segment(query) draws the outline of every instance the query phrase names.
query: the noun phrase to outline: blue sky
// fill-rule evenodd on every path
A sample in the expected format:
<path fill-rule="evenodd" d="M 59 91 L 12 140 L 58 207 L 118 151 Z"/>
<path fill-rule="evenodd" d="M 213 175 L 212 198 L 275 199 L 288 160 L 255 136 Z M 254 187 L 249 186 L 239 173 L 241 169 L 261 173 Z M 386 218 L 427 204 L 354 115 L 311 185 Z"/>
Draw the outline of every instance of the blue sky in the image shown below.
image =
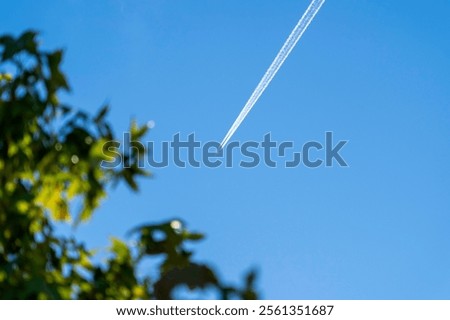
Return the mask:
<path fill-rule="evenodd" d="M 111 235 L 124 236 L 134 225 L 181 217 L 191 229 L 205 232 L 208 239 L 197 246 L 196 259 L 211 262 L 229 282 L 238 282 L 245 271 L 256 266 L 259 271 L 258 287 L 266 299 L 450 299 L 450 90 L 449 1 L 437 0 L 431 4 L 421 1 L 328 0 L 314 22 L 262 98 L 232 139 L 260 141 L 267 131 L 277 140 L 291 140 L 298 146 L 309 140 L 323 141 L 326 131 L 334 131 L 335 138 L 350 141 L 342 153 L 351 167 L 274 169 L 263 166 L 249 170 L 238 168 L 199 169 L 170 167 L 153 171 L 154 179 L 141 181 L 141 192 L 135 196 L 122 185 L 114 191 L 90 223 L 77 229 L 77 234 L 93 247 L 105 247 Z M 67 1 L 9 1 L 4 3 L 0 31 L 17 34 L 28 28 L 40 30 L 45 48 L 65 47 L 67 51 L 64 67 L 73 89 L 67 99 L 72 105 L 94 112 L 105 100 L 112 104 L 110 118 L 117 134 L 125 131 L 132 117 L 143 123 L 153 119 L 157 124 L 147 138 L 153 141 L 169 140 L 177 131 L 186 136 L 193 131 L 201 141 L 221 140 L 308 4 L 307 0 L 268 1 L 206 0 L 97 1 L 71 0 Z"/>

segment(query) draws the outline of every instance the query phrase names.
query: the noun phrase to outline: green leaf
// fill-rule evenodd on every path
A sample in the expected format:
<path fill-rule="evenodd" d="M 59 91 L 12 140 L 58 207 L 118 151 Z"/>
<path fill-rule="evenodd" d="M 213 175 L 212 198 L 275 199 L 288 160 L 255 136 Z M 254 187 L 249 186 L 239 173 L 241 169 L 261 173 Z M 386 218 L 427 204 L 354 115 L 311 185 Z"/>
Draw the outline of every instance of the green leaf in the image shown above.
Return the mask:
<path fill-rule="evenodd" d="M 190 290 L 199 289 L 205 289 L 208 285 L 216 286 L 218 283 L 217 279 L 213 271 L 205 265 L 191 263 L 186 268 L 178 269 L 174 269 L 164 274 L 155 285 L 155 295 L 156 299 L 165 300 L 169 300 L 173 298 L 172 295 L 174 289 L 181 285 L 186 285 Z"/>

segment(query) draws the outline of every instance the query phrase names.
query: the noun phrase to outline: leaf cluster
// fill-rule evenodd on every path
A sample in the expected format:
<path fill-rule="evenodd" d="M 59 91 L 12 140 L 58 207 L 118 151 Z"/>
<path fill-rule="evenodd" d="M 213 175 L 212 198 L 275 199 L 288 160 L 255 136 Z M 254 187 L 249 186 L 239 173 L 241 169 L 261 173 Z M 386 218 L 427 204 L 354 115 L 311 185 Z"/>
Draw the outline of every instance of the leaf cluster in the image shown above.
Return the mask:
<path fill-rule="evenodd" d="M 142 226 L 133 230 L 131 234 L 136 239 L 132 245 L 117 238 L 112 239 L 106 260 L 98 263 L 95 254 L 75 238 L 58 235 L 55 231 L 55 222 L 76 224 L 88 221 L 106 196 L 110 185 L 123 181 L 134 191 L 138 190 L 138 178 L 150 173 L 139 168 L 139 161 L 144 152 L 122 152 L 119 156 L 126 160 L 128 165 L 121 168 L 103 168 L 101 162 L 113 156 L 104 149 L 105 143 L 115 139 L 111 126 L 106 120 L 109 107 L 104 105 L 97 114 L 91 115 L 60 102 L 59 94 L 70 89 L 67 79 L 61 69 L 64 54 L 63 50 L 47 51 L 40 49 L 37 32 L 28 31 L 17 37 L 8 35 L 0 36 L 0 299 L 171 299 L 176 288 L 183 286 L 193 289 L 214 288 L 221 298 L 255 299 L 254 273 L 249 274 L 242 288 L 225 285 L 209 266 L 193 261 L 193 251 L 186 249 L 186 243 L 200 241 L 204 235 L 189 232 L 181 221 L 173 220 L 160 224 Z M 158 275 L 150 278 L 151 270 L 140 276 L 144 258 L 162 258 L 161 264 L 153 263 Z M 132 121 L 130 128 L 133 140 L 140 141 L 149 129 Z"/>

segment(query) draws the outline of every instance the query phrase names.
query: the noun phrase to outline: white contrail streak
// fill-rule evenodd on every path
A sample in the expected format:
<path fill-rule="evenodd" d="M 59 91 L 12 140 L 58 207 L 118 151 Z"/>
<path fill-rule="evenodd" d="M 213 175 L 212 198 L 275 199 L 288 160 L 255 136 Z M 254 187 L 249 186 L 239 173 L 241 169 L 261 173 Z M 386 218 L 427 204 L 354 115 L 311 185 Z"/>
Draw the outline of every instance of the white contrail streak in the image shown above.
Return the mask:
<path fill-rule="evenodd" d="M 222 149 L 228 142 L 238 128 L 264 92 L 279 70 L 302 36 L 326 0 L 313 0 L 306 11 L 293 30 L 269 68 L 263 77 L 234 123 L 222 141 L 221 145 Z"/>

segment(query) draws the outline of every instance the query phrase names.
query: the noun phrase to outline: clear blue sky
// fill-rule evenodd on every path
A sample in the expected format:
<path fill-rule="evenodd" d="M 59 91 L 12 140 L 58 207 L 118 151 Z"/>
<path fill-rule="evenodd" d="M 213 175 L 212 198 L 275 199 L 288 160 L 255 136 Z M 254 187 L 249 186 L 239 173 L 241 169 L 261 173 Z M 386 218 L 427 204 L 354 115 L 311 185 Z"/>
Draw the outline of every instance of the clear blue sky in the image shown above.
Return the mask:
<path fill-rule="evenodd" d="M 135 225 L 179 216 L 187 221 L 191 229 L 207 232 L 207 240 L 198 245 L 196 258 L 212 263 L 228 281 L 237 283 L 248 268 L 257 267 L 260 272 L 258 286 L 266 299 L 450 299 L 450 19 L 449 0 L 409 1 L 328 0 L 296 49 L 234 138 L 241 140 L 261 139 L 269 130 L 276 140 L 291 140 L 300 145 L 311 139 L 323 141 L 324 131 L 333 131 L 336 138 L 350 140 L 343 153 L 351 168 L 290 169 L 259 167 L 255 169 L 182 169 L 171 167 L 155 171 L 153 180 L 142 180 L 140 194 L 134 196 L 123 185 L 114 191 L 90 223 L 78 229 L 77 234 L 93 247 L 107 246 L 110 235 L 122 236 Z M 74 91 L 66 98 L 72 105 L 94 111 L 106 100 L 112 104 L 110 119 L 119 135 L 127 126 L 133 116 L 142 123 L 153 119 L 157 125 L 148 137 L 155 141 L 169 140 L 176 132 L 186 135 L 194 131 L 202 141 L 221 140 L 309 2 L 305 0 L 236 0 L 70 1 L 7 1 L 2 4 L 1 32 L 18 33 L 28 28 L 40 29 L 45 48 L 65 47 L 67 51 L 64 67 Z"/>

